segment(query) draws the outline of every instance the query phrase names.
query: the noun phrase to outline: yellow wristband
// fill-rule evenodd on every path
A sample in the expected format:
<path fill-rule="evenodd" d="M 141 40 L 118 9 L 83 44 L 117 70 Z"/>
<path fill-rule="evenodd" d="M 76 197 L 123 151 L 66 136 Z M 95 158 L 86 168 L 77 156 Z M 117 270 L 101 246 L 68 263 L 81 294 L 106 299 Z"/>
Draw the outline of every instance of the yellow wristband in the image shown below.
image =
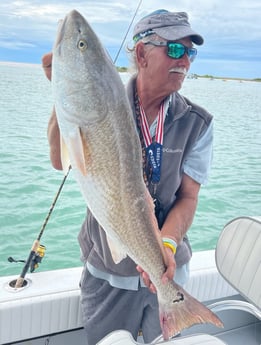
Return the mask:
<path fill-rule="evenodd" d="M 171 244 L 167 242 L 163 242 L 164 246 L 171 249 L 174 255 L 175 255 L 176 251 L 176 248 Z"/>

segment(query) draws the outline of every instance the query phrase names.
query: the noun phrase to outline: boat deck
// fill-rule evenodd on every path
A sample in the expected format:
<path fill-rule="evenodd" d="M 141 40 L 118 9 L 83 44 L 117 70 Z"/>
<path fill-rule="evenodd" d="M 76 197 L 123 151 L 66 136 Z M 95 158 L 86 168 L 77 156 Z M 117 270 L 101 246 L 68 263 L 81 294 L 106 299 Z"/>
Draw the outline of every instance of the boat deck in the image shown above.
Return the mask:
<path fill-rule="evenodd" d="M 235 316 L 235 311 L 225 311 L 218 314 L 221 318 L 224 323 L 225 327 L 223 330 L 219 330 L 217 334 L 217 329 L 214 330 L 214 327 L 206 325 L 193 326 L 188 330 L 182 332 L 182 336 L 194 334 L 200 334 L 204 333 L 214 335 L 220 339 L 228 345 L 261 345 L 261 321 L 243 312 L 236 311 L 237 317 L 237 322 Z M 238 316 L 240 312 L 241 316 Z"/>
<path fill-rule="evenodd" d="M 261 324 L 259 323 L 255 323 L 257 324 L 254 324 L 239 328 L 225 332 L 219 335 L 218 337 L 222 340 L 228 345 L 260 345 L 261 343 Z"/>
<path fill-rule="evenodd" d="M 257 322 L 244 327 L 236 328 L 232 330 L 222 332 L 215 336 L 222 340 L 225 344 L 230 345 L 261 345 L 261 323 Z M 69 344 L 86 345 L 85 337 L 83 329 L 79 329 L 71 332 L 54 335 L 48 337 L 36 339 L 33 340 L 33 345 L 40 345 L 50 343 L 57 345 L 65 345 Z M 182 344 L 181 339 L 183 338 L 179 337 L 176 340 L 174 339 L 167 343 L 170 345 L 177 343 L 177 340 L 179 340 L 178 344 Z M 25 342 L 27 341 L 15 343 L 18 345 L 25 345 L 32 344 L 32 342 Z M 141 337 L 138 343 L 143 343 Z M 202 331 L 199 333 L 203 333 Z M 135 345 L 135 343 L 132 344 Z"/>
<path fill-rule="evenodd" d="M 40 273 L 28 274 L 28 279 L 32 281 L 29 287 L 17 292 L 10 292 L 6 287 L 6 282 L 18 277 L 0 277 L 1 292 L 0 297 L 0 344 L 40 345 L 50 343 L 54 345 L 67 345 L 71 344 L 86 345 L 85 336 L 82 324 L 79 299 L 80 293 L 78 284 L 82 268 L 74 268 Z M 208 305 L 224 299 L 237 299 L 241 298 L 232 287 L 227 284 L 217 271 L 214 258 L 214 251 L 194 253 L 191 265 L 191 277 L 186 287 L 187 291 L 203 302 Z M 236 310 L 227 310 L 217 313 L 226 327 L 222 330 L 210 325 L 198 325 L 182 332 L 182 336 L 186 336 L 193 334 L 210 334 L 218 337 L 228 345 L 261 345 L 261 322 L 251 315 L 245 312 Z M 171 344 L 182 345 L 182 337 L 167 342 Z"/>

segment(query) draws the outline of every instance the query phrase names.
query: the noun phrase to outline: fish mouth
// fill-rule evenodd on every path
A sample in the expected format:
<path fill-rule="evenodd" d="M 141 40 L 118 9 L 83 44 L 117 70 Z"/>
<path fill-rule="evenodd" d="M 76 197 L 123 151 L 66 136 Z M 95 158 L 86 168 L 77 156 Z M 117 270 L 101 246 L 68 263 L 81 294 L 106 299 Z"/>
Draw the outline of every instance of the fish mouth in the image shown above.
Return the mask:
<path fill-rule="evenodd" d="M 60 19 L 58 22 L 56 40 L 54 44 L 54 49 L 60 49 L 59 46 L 60 46 L 62 41 L 71 38 L 73 34 L 76 30 L 79 34 L 82 33 L 82 24 L 84 20 L 84 19 L 78 11 L 74 10 L 73 10 L 67 14 L 64 19 Z"/>
<path fill-rule="evenodd" d="M 183 67 L 173 67 L 175 68 L 171 68 L 169 71 L 169 73 L 177 73 L 185 75 L 187 74 L 187 69 Z"/>
<path fill-rule="evenodd" d="M 57 36 L 56 40 L 54 44 L 54 48 L 57 48 L 60 44 L 64 36 L 64 34 L 65 22 L 67 21 L 67 17 L 63 18 L 65 19 L 61 19 L 58 21 Z"/>
<path fill-rule="evenodd" d="M 67 14 L 67 15 L 64 19 L 60 19 L 58 22 L 57 33 L 57 37 L 54 46 L 54 48 L 57 48 L 60 44 L 62 40 L 66 37 L 66 29 L 68 21 L 69 21 L 75 17 L 77 17 L 81 16 L 76 10 L 72 10 L 71 12 Z"/>

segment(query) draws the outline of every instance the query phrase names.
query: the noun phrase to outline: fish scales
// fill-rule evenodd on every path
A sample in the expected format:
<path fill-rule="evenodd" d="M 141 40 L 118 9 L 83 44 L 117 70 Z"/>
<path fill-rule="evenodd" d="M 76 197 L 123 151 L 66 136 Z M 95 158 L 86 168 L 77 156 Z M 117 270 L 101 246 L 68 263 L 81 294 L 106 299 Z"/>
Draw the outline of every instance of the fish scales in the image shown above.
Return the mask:
<path fill-rule="evenodd" d="M 160 250 L 156 237 L 152 234 L 153 229 L 157 229 L 157 225 L 153 212 L 153 205 L 150 199 L 150 204 L 146 204 L 144 200 L 149 197 L 147 190 L 142 177 L 142 167 L 140 149 L 140 145 L 132 118 L 128 127 L 123 115 L 119 113 L 119 118 L 115 120 L 116 131 L 123 133 L 127 131 L 128 135 L 124 134 L 120 136 L 115 140 L 112 117 L 108 116 L 97 125 L 91 124 L 89 129 L 82 129 L 82 136 L 86 137 L 86 146 L 88 149 L 88 155 L 96 159 L 90 159 L 86 174 L 90 176 L 89 184 L 85 190 L 88 195 L 84 197 L 88 199 L 88 205 L 100 223 L 105 229 L 109 228 L 113 231 L 119 234 L 121 243 L 125 243 L 129 255 L 137 262 L 137 255 L 142 253 L 141 246 L 145 252 L 151 252 L 149 264 L 154 260 L 158 262 L 159 255 L 151 244 L 151 237 L 155 242 L 156 249 Z M 76 180 L 84 179 L 86 184 L 87 176 L 83 178 L 80 174 Z M 143 263 L 143 267 L 147 267 L 147 255 Z M 91 186 L 95 186 L 93 194 L 89 193 Z M 164 265 L 162 260 L 162 273 L 164 270 Z M 136 236 L 132 236 L 135 228 L 135 232 Z M 131 146 L 133 152 L 129 152 Z M 137 181 L 134 186 L 133 181 Z M 103 142 L 101 146 L 101 137 Z"/>
<path fill-rule="evenodd" d="M 163 335 L 165 339 L 196 323 L 209 322 L 222 327 L 221 321 L 207 308 L 188 294 L 179 286 L 172 281 L 162 285 L 161 278 L 165 270 L 163 245 L 160 237 L 156 219 L 154 213 L 154 205 L 143 180 L 142 169 L 141 147 L 128 99 L 123 85 L 118 73 L 96 35 L 81 14 L 74 10 L 68 14 L 58 28 L 57 38 L 53 50 L 53 59 L 52 80 L 56 112 L 61 135 L 61 142 L 62 160 L 65 170 L 71 163 L 78 184 L 88 206 L 100 225 L 104 228 L 113 257 L 117 263 L 127 254 L 148 273 L 157 290 L 160 318 Z"/>

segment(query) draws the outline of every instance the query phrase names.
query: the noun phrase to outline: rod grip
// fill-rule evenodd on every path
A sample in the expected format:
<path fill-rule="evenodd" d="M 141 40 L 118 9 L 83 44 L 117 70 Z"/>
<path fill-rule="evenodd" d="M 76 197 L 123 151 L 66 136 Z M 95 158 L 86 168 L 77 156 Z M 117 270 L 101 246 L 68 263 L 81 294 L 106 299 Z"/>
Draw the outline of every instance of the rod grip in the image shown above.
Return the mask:
<path fill-rule="evenodd" d="M 31 251 L 23 269 L 22 272 L 16 282 L 15 287 L 16 288 L 21 288 L 23 286 L 24 278 L 28 270 L 33 257 L 37 250 L 39 246 L 39 240 L 35 240 L 33 243 L 31 250 Z"/>

